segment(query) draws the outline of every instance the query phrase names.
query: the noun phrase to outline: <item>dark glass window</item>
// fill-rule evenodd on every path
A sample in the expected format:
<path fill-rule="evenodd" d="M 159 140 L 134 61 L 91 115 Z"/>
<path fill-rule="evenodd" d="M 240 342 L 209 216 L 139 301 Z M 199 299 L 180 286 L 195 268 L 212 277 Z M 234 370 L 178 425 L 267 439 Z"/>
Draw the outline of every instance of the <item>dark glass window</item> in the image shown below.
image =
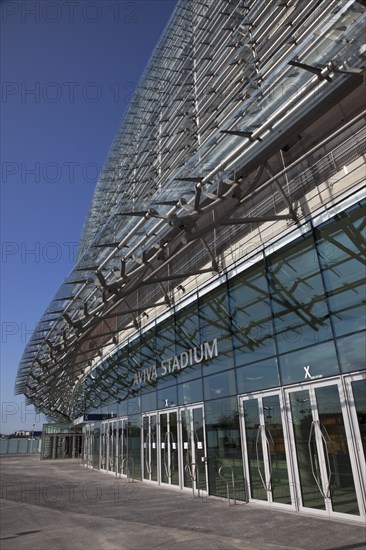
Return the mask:
<path fill-rule="evenodd" d="M 277 359 L 274 357 L 263 361 L 242 367 L 236 369 L 238 393 L 246 393 L 278 386 L 280 385 L 278 369 L 277 363 Z"/>
<path fill-rule="evenodd" d="M 264 265 L 249 271 L 229 282 L 229 291 L 232 327 L 235 353 L 235 362 L 237 366 L 267 358 L 275 354 L 275 349 L 273 335 L 272 318 L 269 300 L 268 286 L 264 273 Z"/>
<path fill-rule="evenodd" d="M 366 287 L 364 283 L 366 273 L 364 259 L 365 249 L 366 227 L 364 220 L 365 213 L 364 208 L 357 208 L 339 215 L 330 223 L 325 224 L 316 231 L 318 250 L 330 307 L 335 333 L 338 336 L 351 333 L 366 328 Z"/>
<path fill-rule="evenodd" d="M 157 391 L 157 408 L 162 409 L 172 407 L 177 405 L 177 386 L 175 385 L 173 386 L 165 387 Z"/>
<path fill-rule="evenodd" d="M 207 446 L 208 468 L 210 494 L 217 496 L 227 497 L 225 478 L 231 483 L 231 469 L 226 466 L 230 466 L 233 470 L 235 482 L 236 499 L 244 499 L 244 488 L 242 458 L 239 421 L 239 416 L 236 398 L 227 398 L 213 401 L 206 401 L 205 406 L 205 415 Z M 221 474 L 225 479 L 219 476 L 219 471 L 222 467 Z"/>
<path fill-rule="evenodd" d="M 182 405 L 199 402 L 203 400 L 202 378 L 199 379 L 182 383 L 178 385 L 178 404 Z"/>
<path fill-rule="evenodd" d="M 198 305 L 196 301 L 195 303 L 179 311 L 176 315 L 176 323 L 175 327 L 176 333 L 176 350 L 177 356 L 181 357 L 181 354 L 190 353 L 190 350 L 196 350 L 196 357 L 200 359 L 200 344 L 201 346 L 198 313 Z M 189 363 L 185 368 L 178 371 L 177 377 L 180 382 L 196 378 L 201 375 L 202 370 L 201 367 L 202 363 L 195 361 L 194 355 L 192 352 L 193 362 L 189 361 Z"/>
<path fill-rule="evenodd" d="M 236 393 L 235 377 L 234 370 L 226 371 L 221 373 L 210 376 L 206 376 L 203 380 L 204 388 L 204 394 L 206 400 L 210 399 L 223 397 L 233 395 L 237 394 Z"/>
<path fill-rule="evenodd" d="M 351 372 L 366 369 L 366 332 L 361 332 L 346 337 L 337 339 L 336 343 L 337 345 L 341 368 L 342 372 Z"/>
<path fill-rule="evenodd" d="M 339 374 L 339 370 L 334 341 L 321 344 L 290 353 L 279 357 L 280 373 L 283 385 L 299 382 L 304 382 L 327 377 Z"/>
<path fill-rule="evenodd" d="M 156 363 L 158 376 L 157 379 L 157 386 L 162 387 L 166 385 L 170 385 L 177 375 L 177 371 L 170 373 L 162 374 L 166 371 L 161 367 L 163 361 L 168 360 L 173 357 L 176 353 L 175 331 L 174 316 L 171 317 L 156 326 Z"/>
<path fill-rule="evenodd" d="M 200 344 L 207 342 L 212 343 L 216 338 L 217 342 L 217 350 L 218 354 L 204 361 L 204 369 L 209 369 L 210 373 L 232 368 L 233 364 L 232 356 L 233 352 L 232 339 L 230 330 L 228 297 L 226 284 L 222 284 L 219 288 L 215 289 L 199 299 L 200 338 Z"/>
<path fill-rule="evenodd" d="M 156 410 L 156 402 L 157 398 L 155 390 L 154 392 L 147 393 L 141 396 L 141 408 L 142 412 Z"/>
<path fill-rule="evenodd" d="M 309 237 L 276 253 L 267 260 L 274 318 L 275 331 L 279 354 L 317 343 L 332 338 L 332 333 L 327 305 L 325 300 L 324 291 L 318 260 L 312 237 Z"/>

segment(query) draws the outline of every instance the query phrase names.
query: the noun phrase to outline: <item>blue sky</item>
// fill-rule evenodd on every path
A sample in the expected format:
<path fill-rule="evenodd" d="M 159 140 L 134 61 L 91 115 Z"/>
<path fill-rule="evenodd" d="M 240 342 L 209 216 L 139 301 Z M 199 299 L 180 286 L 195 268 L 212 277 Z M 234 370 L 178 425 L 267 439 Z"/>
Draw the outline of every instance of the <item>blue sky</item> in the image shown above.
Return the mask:
<path fill-rule="evenodd" d="M 13 391 L 18 364 L 32 331 L 62 282 L 73 266 L 77 246 L 99 172 L 105 160 L 114 135 L 138 80 L 176 4 L 176 0 L 52 0 L 5 1 L 0 3 L 1 33 L 1 239 L 1 432 L 10 433 L 18 429 L 38 429 L 44 418 L 36 416 L 32 408 L 26 405 L 22 396 L 15 397 Z"/>

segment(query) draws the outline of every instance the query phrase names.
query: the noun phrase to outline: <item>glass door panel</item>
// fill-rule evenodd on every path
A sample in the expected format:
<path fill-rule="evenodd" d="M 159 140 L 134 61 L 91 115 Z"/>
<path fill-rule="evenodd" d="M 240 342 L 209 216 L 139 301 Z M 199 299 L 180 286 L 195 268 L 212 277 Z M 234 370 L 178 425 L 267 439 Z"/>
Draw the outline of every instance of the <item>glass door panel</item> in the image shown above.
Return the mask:
<path fill-rule="evenodd" d="M 177 426 L 177 411 L 170 411 L 172 412 L 161 413 L 159 414 L 160 424 L 160 479 L 162 483 L 177 485 L 179 485 L 178 449 L 178 441 L 177 437 L 178 433 Z"/>
<path fill-rule="evenodd" d="M 279 394 L 264 394 L 253 397 L 243 399 L 243 427 L 244 431 L 247 477 L 249 484 L 248 488 L 250 499 L 266 501 L 272 503 L 291 505 L 293 500 L 291 494 L 286 444 L 284 433 L 284 416 Z"/>
<path fill-rule="evenodd" d="M 117 455 L 116 460 L 116 475 L 127 475 L 127 418 L 122 418 L 117 421 L 116 438 L 116 451 Z"/>
<path fill-rule="evenodd" d="M 366 452 L 366 378 L 355 380 L 351 380 L 351 387 L 353 396 L 354 404 L 354 408 L 356 419 L 357 435 L 357 439 L 359 443 L 359 448 L 362 460 L 362 465 L 365 466 Z M 365 470 L 363 467 L 362 469 L 364 472 Z M 365 484 L 366 486 L 366 479 Z"/>
<path fill-rule="evenodd" d="M 183 482 L 183 486 L 187 488 L 192 488 L 192 482 L 194 485 L 194 490 L 207 491 L 206 452 L 206 446 L 203 413 L 203 408 L 201 407 L 188 407 L 181 410 L 182 448 L 182 452 Z"/>
<path fill-rule="evenodd" d="M 263 417 L 265 428 L 265 440 L 268 456 L 269 472 L 268 489 L 271 493 L 271 501 L 286 504 L 291 504 L 290 483 L 289 484 L 288 466 L 286 454 L 284 431 L 279 395 L 271 395 L 262 399 L 263 413 Z"/>
<path fill-rule="evenodd" d="M 258 399 L 249 399 L 243 401 L 243 409 L 245 428 L 245 440 L 247 472 L 247 479 L 249 479 L 249 492 L 251 499 L 262 500 L 267 500 L 267 492 L 262 480 L 265 475 L 262 442 L 260 431 L 260 427 L 259 406 Z"/>
<path fill-rule="evenodd" d="M 340 383 L 321 383 L 311 385 L 298 391 L 289 391 L 290 415 L 290 421 L 296 454 L 298 484 L 300 489 L 302 506 L 325 511 L 330 515 L 341 514 L 346 516 L 360 516 L 360 506 L 361 498 L 356 455 L 354 449 L 351 425 L 345 400 Z M 352 401 L 349 406 L 352 410 Z"/>
<path fill-rule="evenodd" d="M 293 433 L 295 442 L 297 463 L 297 469 L 302 501 L 303 506 L 318 509 L 325 510 L 325 505 L 324 498 L 319 487 L 321 480 L 320 465 L 314 430 L 312 430 L 313 424 L 313 418 L 309 390 L 305 390 L 289 393 L 290 401 Z"/>
<path fill-rule="evenodd" d="M 315 388 L 315 392 L 319 417 L 319 425 L 322 432 L 322 439 L 323 451 L 326 459 L 325 464 L 327 468 L 328 486 L 328 494 L 325 496 L 331 500 L 332 509 L 336 512 L 358 515 L 359 512 L 351 463 L 338 389 L 336 385 Z"/>
<path fill-rule="evenodd" d="M 156 433 L 156 414 L 152 415 L 147 415 L 143 417 L 143 463 L 144 479 L 155 481 L 157 481 L 157 456 Z"/>

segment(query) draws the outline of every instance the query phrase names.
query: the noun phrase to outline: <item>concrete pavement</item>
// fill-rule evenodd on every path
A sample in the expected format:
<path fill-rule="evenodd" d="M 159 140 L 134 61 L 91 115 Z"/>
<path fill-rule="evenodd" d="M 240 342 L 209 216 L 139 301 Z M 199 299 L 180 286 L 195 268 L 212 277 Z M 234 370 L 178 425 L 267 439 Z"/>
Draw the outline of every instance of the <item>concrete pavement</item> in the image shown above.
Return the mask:
<path fill-rule="evenodd" d="M 139 482 L 131 483 L 97 471 L 86 470 L 75 460 L 40 461 L 38 456 L 1 456 L 1 529 L 0 550 L 142 550 L 146 549 L 205 550 L 225 550 L 236 549 L 247 550 L 366 550 L 366 534 L 364 526 L 290 513 L 248 504 L 229 505 L 218 499 L 192 499 L 191 494 L 167 489 Z"/>

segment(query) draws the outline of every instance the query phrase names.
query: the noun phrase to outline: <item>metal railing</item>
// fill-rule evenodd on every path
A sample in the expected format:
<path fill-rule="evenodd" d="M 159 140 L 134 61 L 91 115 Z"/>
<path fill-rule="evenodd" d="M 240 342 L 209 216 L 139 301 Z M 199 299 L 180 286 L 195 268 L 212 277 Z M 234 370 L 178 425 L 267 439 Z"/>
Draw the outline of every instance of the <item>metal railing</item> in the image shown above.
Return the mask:
<path fill-rule="evenodd" d="M 225 469 L 229 469 L 231 474 L 231 483 L 233 494 L 233 498 L 234 504 L 235 506 L 236 502 L 235 480 L 233 468 L 231 465 L 224 465 L 219 468 L 218 473 L 219 477 L 223 480 L 226 485 L 227 499 L 229 507 L 230 505 L 230 487 L 229 489 L 230 481 L 224 476 L 223 471 Z"/>

